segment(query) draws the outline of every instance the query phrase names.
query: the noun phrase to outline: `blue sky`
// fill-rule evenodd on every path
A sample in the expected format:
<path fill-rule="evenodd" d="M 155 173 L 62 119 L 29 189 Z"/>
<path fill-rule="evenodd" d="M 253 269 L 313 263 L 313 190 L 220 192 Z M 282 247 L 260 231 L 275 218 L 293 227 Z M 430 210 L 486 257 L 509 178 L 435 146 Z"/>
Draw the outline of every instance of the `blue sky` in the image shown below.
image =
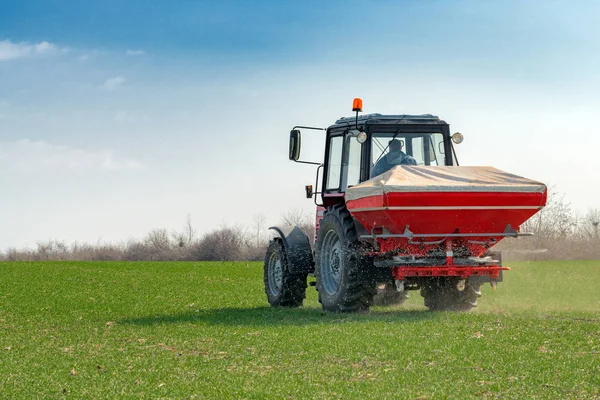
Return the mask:
<path fill-rule="evenodd" d="M 289 163 L 286 158 L 288 131 L 295 124 L 326 126 L 349 111 L 353 96 L 362 96 L 366 112 L 439 114 L 467 138 L 458 151 L 462 164 L 489 165 L 556 185 L 580 211 L 597 206 L 600 190 L 588 182 L 598 178 L 596 150 L 600 145 L 593 118 L 600 106 L 599 2 L 523 1 L 492 2 L 474 1 L 101 1 L 21 1 L 0 3 L 0 184 L 2 196 L 0 247 L 35 245 L 36 241 L 52 238 L 74 241 L 117 240 L 138 237 L 155 228 L 179 229 L 188 212 L 200 233 L 222 224 L 251 223 L 253 214 L 262 213 L 274 224 L 285 209 L 302 209 L 312 213 L 312 203 L 302 197 L 304 184 L 314 181 L 314 169 Z M 316 137 L 315 154 L 321 144 Z"/>

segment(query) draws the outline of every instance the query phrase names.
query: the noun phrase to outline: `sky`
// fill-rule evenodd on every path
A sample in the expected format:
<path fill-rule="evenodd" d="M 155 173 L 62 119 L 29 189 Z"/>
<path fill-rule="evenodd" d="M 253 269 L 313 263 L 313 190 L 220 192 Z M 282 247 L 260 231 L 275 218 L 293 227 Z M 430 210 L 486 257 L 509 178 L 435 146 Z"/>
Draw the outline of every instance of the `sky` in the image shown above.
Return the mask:
<path fill-rule="evenodd" d="M 600 133 L 594 117 L 600 108 L 599 2 L 592 1 L 317 1 L 137 1 L 107 0 L 100 2 L 22 0 L 18 2 L 0 2 L 0 249 L 35 246 L 37 242 L 51 239 L 72 242 L 118 241 L 141 237 L 155 228 L 181 229 L 188 214 L 199 234 L 226 225 L 251 225 L 255 215 L 264 214 L 267 226 L 277 224 L 286 210 L 301 210 L 313 215 L 314 203 L 304 197 L 304 185 L 314 183 L 316 168 L 287 160 L 288 133 L 294 125 L 328 126 L 341 116 L 350 116 L 353 97 L 362 97 L 365 112 L 437 114 L 466 138 L 456 149 L 461 165 L 488 165 L 552 185 L 581 213 L 600 206 Z M 305 134 L 303 153 L 322 157 L 323 136 Z"/>

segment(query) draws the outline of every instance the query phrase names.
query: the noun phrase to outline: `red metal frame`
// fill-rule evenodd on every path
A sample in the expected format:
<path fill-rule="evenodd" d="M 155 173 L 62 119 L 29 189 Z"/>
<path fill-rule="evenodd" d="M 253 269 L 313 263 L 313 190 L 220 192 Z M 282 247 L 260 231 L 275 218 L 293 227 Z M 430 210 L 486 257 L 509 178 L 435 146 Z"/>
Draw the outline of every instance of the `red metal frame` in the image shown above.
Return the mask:
<path fill-rule="evenodd" d="M 317 205 L 315 218 L 315 222 L 314 239 L 313 237 L 314 242 L 312 243 L 316 243 L 321 222 L 324 217 L 324 216 L 326 209 L 325 207 Z"/>
<path fill-rule="evenodd" d="M 445 265 L 425 266 L 405 266 L 399 265 L 392 268 L 392 274 L 395 280 L 404 280 L 408 277 L 459 277 L 465 279 L 471 276 L 487 276 L 491 279 L 498 279 L 501 270 L 510 270 L 510 267 L 503 267 L 497 264 L 477 265 L 458 265 L 454 263 L 453 244 L 453 238 L 447 238 L 445 243 L 446 245 L 446 252 Z"/>
<path fill-rule="evenodd" d="M 392 267 L 392 273 L 395 280 L 404 280 L 408 277 L 436 277 L 440 276 L 447 277 L 460 277 L 465 279 L 471 276 L 488 276 L 492 279 L 498 279 L 501 270 L 510 270 L 510 267 L 502 267 L 497 265 L 487 266 L 463 266 L 454 265 L 450 266 L 413 267 L 402 266 Z"/>

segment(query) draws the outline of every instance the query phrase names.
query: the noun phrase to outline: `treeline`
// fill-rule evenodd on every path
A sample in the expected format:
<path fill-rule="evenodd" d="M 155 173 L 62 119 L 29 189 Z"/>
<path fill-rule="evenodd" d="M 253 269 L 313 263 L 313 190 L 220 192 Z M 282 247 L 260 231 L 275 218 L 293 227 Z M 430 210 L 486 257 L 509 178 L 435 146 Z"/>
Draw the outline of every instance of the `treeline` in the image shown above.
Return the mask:
<path fill-rule="evenodd" d="M 224 226 L 198 236 L 189 216 L 182 231 L 170 232 L 164 229 L 154 230 L 141 239 L 121 243 L 69 244 L 57 240 L 39 243 L 35 249 L 8 249 L 0 254 L 0 260 L 11 261 L 72 260 L 174 261 L 208 261 L 263 260 L 271 235 L 265 227 L 266 219 L 264 215 L 255 215 L 252 226 Z M 508 238 L 502 241 L 495 249 L 503 250 L 504 259 L 541 260 L 566 259 L 600 259 L 600 209 L 591 209 L 583 215 L 578 215 L 561 194 L 551 189 L 546 207 L 523 225 L 520 231 L 533 233 L 534 237 Z M 314 231 L 314 216 L 295 210 L 282 215 L 280 225 L 300 225 L 312 241 Z"/>
<path fill-rule="evenodd" d="M 255 215 L 253 226 L 223 226 L 198 236 L 189 215 L 182 230 L 171 232 L 165 229 L 154 230 L 141 239 L 134 239 L 119 243 L 76 243 L 70 244 L 57 240 L 39 242 L 34 249 L 22 249 L 10 248 L 0 253 L 0 260 L 7 261 L 81 260 L 120 261 L 212 261 L 263 260 L 271 235 L 265 224 L 267 218 L 263 215 Z M 311 238 L 314 233 L 314 218 L 296 209 L 281 216 L 280 225 L 299 225 Z"/>

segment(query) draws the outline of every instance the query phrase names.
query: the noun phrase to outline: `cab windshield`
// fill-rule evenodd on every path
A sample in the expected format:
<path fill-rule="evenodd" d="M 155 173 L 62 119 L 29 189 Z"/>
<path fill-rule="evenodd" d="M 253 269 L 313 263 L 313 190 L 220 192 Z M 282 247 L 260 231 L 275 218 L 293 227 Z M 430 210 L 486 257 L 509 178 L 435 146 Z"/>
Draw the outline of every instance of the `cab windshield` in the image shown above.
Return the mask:
<path fill-rule="evenodd" d="M 401 133 L 396 135 L 392 132 L 384 133 L 372 133 L 371 160 L 371 169 L 370 178 L 385 172 L 396 165 L 421 165 L 430 166 L 445 165 L 445 152 L 443 135 L 440 133 Z"/>

